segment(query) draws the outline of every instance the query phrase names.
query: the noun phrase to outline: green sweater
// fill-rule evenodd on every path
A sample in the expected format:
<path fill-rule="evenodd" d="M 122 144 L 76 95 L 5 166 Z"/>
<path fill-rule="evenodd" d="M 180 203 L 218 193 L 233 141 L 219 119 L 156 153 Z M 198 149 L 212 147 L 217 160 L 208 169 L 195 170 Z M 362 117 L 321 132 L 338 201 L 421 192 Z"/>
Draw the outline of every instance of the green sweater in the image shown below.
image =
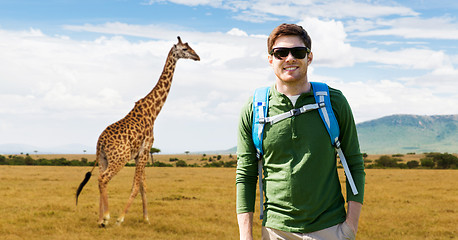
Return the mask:
<path fill-rule="evenodd" d="M 265 197 L 263 226 L 290 232 L 300 232 L 305 233 L 321 230 L 345 221 L 346 216 L 345 201 L 342 195 L 337 169 L 336 153 L 326 129 L 317 110 L 283 120 L 273 125 L 267 124 L 264 130 L 263 148 L 264 152 L 263 161 L 264 178 L 263 180 Z M 239 125 L 237 156 L 238 160 L 236 174 L 237 196 L 237 213 L 253 212 L 256 198 L 257 168 L 256 150 L 252 140 L 252 98 L 242 109 Z M 331 103 L 340 128 L 340 134 L 341 146 L 346 158 L 359 194 L 354 196 L 347 182 L 347 201 L 354 201 L 363 203 L 365 178 L 364 166 L 362 156 L 360 152 L 356 129 L 351 109 L 346 99 L 340 91 L 330 88 Z M 314 104 L 315 100 L 312 92 L 302 94 L 298 99 L 294 107 L 287 96 L 278 92 L 274 86 L 270 90 L 268 116 L 274 116 L 308 104 Z"/>

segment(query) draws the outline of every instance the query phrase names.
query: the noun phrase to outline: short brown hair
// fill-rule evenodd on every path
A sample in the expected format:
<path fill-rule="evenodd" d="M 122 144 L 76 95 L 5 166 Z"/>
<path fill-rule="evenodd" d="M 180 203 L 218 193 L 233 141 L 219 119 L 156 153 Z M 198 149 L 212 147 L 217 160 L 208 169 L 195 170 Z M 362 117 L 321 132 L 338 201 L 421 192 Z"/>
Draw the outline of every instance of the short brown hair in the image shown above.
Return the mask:
<path fill-rule="evenodd" d="M 275 28 L 271 33 L 268 38 L 267 42 L 268 52 L 270 53 L 275 42 L 279 37 L 284 36 L 296 36 L 300 37 L 303 41 L 306 47 L 308 47 L 311 51 L 311 39 L 307 32 L 301 26 L 294 24 L 289 24 L 283 23 Z"/>

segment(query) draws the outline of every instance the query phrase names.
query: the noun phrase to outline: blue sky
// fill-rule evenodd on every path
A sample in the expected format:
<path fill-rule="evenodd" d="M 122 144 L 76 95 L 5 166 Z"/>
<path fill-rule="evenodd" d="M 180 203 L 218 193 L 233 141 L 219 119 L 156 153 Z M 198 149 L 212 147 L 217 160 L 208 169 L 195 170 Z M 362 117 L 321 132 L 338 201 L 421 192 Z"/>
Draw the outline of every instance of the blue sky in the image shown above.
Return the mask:
<path fill-rule="evenodd" d="M 0 140 L 0 144 L 16 143 L 36 146 L 38 151 L 68 144 L 81 144 L 89 152 L 94 152 L 97 139 L 105 127 L 125 116 L 135 102 L 150 91 L 159 77 L 168 51 L 175 42 L 178 35 L 192 46 L 201 57 L 201 62 L 179 60 L 175 74 L 172 89 L 165 106 L 155 124 L 155 146 L 165 153 L 227 149 L 236 145 L 236 130 L 240 109 L 256 87 L 273 84 L 275 78 L 267 61 L 266 38 L 272 29 L 283 22 L 301 24 L 311 35 L 314 58 L 309 75 L 310 81 L 321 81 L 341 90 L 351 104 L 357 123 L 393 114 L 417 114 L 421 115 L 458 114 L 458 1 L 314 1 L 173 0 L 53 1 L 24 1 L 2 0 L 0 4 Z"/>

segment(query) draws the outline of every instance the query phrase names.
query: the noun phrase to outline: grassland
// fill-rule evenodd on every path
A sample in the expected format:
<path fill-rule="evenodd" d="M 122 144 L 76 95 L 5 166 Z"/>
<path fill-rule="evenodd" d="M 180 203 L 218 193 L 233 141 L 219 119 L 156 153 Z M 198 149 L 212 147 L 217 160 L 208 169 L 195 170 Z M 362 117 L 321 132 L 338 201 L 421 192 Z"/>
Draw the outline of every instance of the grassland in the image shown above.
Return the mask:
<path fill-rule="evenodd" d="M 148 200 L 151 225 L 142 222 L 141 200 L 138 196 L 121 227 L 110 226 L 105 229 L 98 228 L 96 223 L 98 216 L 98 193 L 96 177 L 91 179 L 80 197 L 78 207 L 75 207 L 74 192 L 89 167 L 0 166 L 0 239 L 172 239 L 238 239 L 238 232 L 235 210 L 235 168 L 147 168 Z M 458 170 L 429 170 L 367 169 L 365 200 L 357 239 L 457 239 L 458 205 Z M 113 223 L 126 203 L 132 183 L 134 168 L 124 168 L 109 184 L 110 207 Z M 255 220 L 255 238 L 260 239 L 260 221 Z M 182 155 L 181 159 L 189 156 Z"/>
<path fill-rule="evenodd" d="M 188 165 L 196 164 L 201 166 L 210 161 L 208 161 L 211 157 L 214 161 L 218 158 L 218 154 L 210 154 L 206 155 L 200 154 L 160 154 L 156 154 L 152 156 L 154 161 L 159 161 L 164 163 L 173 164 L 169 159 L 177 159 L 186 161 Z M 95 161 L 95 154 L 34 154 L 30 155 L 33 159 L 37 159 L 41 158 L 50 159 L 66 158 L 68 160 L 80 160 L 85 157 L 89 161 Z M 427 154 L 421 153 L 415 154 L 394 155 L 397 159 L 403 160 L 399 163 L 406 163 L 413 160 L 420 161 L 420 159 L 425 158 Z M 383 156 L 382 154 L 374 155 L 376 154 L 371 154 L 364 158 L 372 163 L 376 160 Z M 236 155 L 229 155 L 220 155 L 221 159 L 218 161 L 231 161 L 236 159 Z M 458 156 L 458 153 L 453 155 Z"/>

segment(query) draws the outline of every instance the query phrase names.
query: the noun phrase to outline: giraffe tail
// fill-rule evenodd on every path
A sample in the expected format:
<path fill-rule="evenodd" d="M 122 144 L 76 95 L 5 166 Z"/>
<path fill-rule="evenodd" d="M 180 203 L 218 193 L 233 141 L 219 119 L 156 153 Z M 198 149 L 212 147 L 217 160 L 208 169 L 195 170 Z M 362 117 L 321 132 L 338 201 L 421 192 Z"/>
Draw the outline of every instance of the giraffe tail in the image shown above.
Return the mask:
<path fill-rule="evenodd" d="M 87 172 L 84 179 L 83 180 L 80 184 L 78 188 L 77 187 L 76 196 L 76 207 L 78 203 L 78 198 L 80 194 L 84 187 L 87 183 L 91 177 L 92 176 L 92 172 L 94 169 L 98 161 L 95 161 L 95 163 L 91 171 Z"/>

